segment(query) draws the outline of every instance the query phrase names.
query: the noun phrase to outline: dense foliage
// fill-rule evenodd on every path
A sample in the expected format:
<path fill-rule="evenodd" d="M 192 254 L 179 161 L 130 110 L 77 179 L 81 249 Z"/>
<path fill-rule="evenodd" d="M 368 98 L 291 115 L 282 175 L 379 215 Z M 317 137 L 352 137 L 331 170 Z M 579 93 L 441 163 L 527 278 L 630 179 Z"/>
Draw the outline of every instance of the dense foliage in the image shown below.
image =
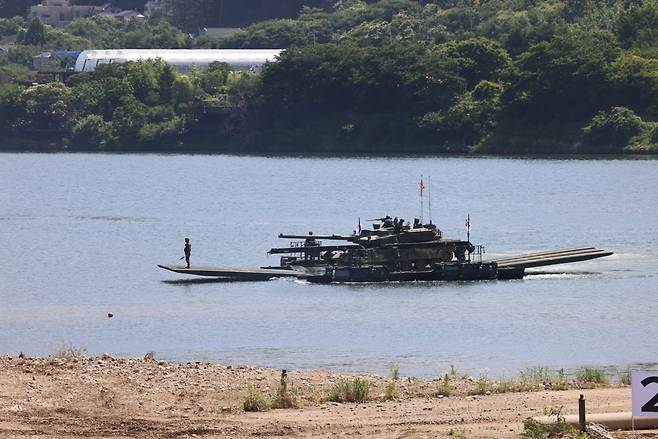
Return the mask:
<path fill-rule="evenodd" d="M 215 104 L 214 94 L 231 92 L 238 93 L 252 77 L 247 74 L 233 74 L 225 64 L 217 63 L 206 72 L 194 71 L 189 75 L 183 76 L 173 68 L 158 60 L 152 61 L 102 65 L 95 72 L 72 76 L 67 84 L 53 82 L 30 87 L 14 85 L 0 88 L 0 129 L 34 134 L 57 132 L 71 148 L 123 149 L 127 147 L 139 149 L 160 149 L 165 145 L 172 147 L 177 145 L 190 124 L 196 120 L 204 107 Z"/>
<path fill-rule="evenodd" d="M 305 6 L 314 7 L 331 8 L 332 0 L 162 0 L 162 13 L 168 17 L 173 24 L 189 32 L 195 33 L 205 27 L 239 27 L 267 19 L 296 17 L 301 8 Z"/>
<path fill-rule="evenodd" d="M 19 19 L 0 20 L 0 33 L 16 33 L 21 44 L 0 55 L 0 81 L 8 84 L 0 89 L 0 125 L 15 135 L 42 130 L 76 148 L 164 148 L 182 144 L 197 148 L 290 151 L 430 152 L 555 153 L 575 152 L 590 153 L 658 152 L 658 0 L 438 0 L 434 1 L 386 0 L 375 1 L 339 0 L 331 10 L 304 7 L 296 19 L 278 19 L 257 23 L 223 40 L 193 39 L 164 20 L 118 22 L 108 18 L 75 21 L 63 30 Z M 259 75 L 230 74 L 225 66 L 184 76 L 159 62 L 135 63 L 104 68 L 93 74 L 72 75 L 66 84 L 49 83 L 26 88 L 32 74 L 27 69 L 34 54 L 45 48 L 192 47 L 287 48 L 278 62 L 267 65 Z M 189 0 L 188 19 L 178 14 L 178 25 L 190 29 L 211 1 Z"/>

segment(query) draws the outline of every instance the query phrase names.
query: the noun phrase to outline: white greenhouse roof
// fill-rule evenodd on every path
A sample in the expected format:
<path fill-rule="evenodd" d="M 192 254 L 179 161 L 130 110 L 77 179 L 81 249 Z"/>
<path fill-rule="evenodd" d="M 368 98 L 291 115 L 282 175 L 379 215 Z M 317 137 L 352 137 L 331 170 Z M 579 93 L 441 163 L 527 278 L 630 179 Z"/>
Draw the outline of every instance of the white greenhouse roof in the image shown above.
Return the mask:
<path fill-rule="evenodd" d="M 236 70 L 250 70 L 257 69 L 267 62 L 275 61 L 277 57 L 284 49 L 115 49 L 111 50 L 87 50 L 82 52 L 77 59 L 75 66 L 75 72 L 93 72 L 98 64 L 117 63 L 159 58 L 168 64 L 176 67 L 182 71 L 189 71 L 194 66 L 205 68 L 211 63 L 217 61 L 227 63 Z"/>

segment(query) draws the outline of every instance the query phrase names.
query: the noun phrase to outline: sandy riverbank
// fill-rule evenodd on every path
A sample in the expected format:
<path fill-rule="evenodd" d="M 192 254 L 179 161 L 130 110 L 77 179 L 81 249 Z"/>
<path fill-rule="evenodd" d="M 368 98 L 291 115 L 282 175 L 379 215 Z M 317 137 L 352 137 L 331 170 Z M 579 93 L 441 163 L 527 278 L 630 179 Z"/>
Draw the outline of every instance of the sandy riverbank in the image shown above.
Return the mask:
<path fill-rule="evenodd" d="M 90 358 L 32 358 L 0 357 L 0 438 L 136 437 L 140 438 L 163 437 L 171 438 L 322 437 L 350 436 L 373 437 L 454 437 L 497 438 L 518 437 L 523 429 L 523 419 L 543 414 L 545 407 L 562 408 L 564 414 L 577 413 L 577 400 L 580 393 L 585 394 L 590 414 L 630 410 L 630 387 L 608 386 L 591 389 L 550 390 L 470 395 L 479 383 L 470 377 L 450 377 L 450 397 L 438 396 L 442 380 L 430 381 L 402 376 L 396 383 L 396 399 L 383 401 L 389 379 L 373 375 L 360 375 L 372 384 L 369 401 L 364 403 L 338 403 L 325 401 L 336 381 L 345 375 L 322 371 L 291 371 L 288 378 L 298 390 L 299 408 L 270 410 L 266 412 L 246 413 L 241 410 L 249 385 L 254 385 L 265 394 L 275 394 L 281 371 L 245 366 L 228 366 L 206 363 L 179 364 L 143 359 L 116 359 L 107 356 Z M 648 437 L 658 437 L 654 432 L 644 432 Z"/>

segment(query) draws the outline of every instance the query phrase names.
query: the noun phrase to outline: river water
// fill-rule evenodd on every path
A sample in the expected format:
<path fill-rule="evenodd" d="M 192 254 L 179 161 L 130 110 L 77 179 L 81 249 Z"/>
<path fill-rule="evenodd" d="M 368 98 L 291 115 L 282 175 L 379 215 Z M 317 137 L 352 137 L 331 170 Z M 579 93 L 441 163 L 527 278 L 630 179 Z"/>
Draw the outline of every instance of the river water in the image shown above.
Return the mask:
<path fill-rule="evenodd" d="M 432 377 L 454 367 L 461 372 L 507 377 L 528 366 L 576 368 L 590 366 L 622 369 L 658 360 L 658 285 L 658 161 L 650 159 L 546 159 L 455 157 L 279 157 L 178 155 L 28 154 L 0 153 L 0 259 L 4 263 L 0 277 L 0 354 L 48 355 L 66 346 L 120 356 L 141 356 L 153 350 L 158 357 L 176 361 L 214 361 L 294 369 L 323 368 L 342 371 L 383 373 L 395 363 L 403 374 Z M 611 258 L 549 268 L 550 273 L 512 281 L 347 285 L 315 285 L 289 280 L 254 283 L 179 282 L 184 276 L 157 269 L 157 263 L 175 263 L 182 254 L 184 236 L 192 239 L 194 264 L 233 266 L 276 265 L 279 259 L 265 254 L 269 248 L 288 243 L 277 238 L 278 233 L 350 233 L 361 220 L 389 214 L 411 219 L 420 213 L 417 182 L 421 174 L 431 177 L 433 220 L 450 236 L 465 237 L 464 218 L 470 213 L 472 225 L 471 241 L 486 245 L 488 257 L 590 244 L 616 252 Z"/>

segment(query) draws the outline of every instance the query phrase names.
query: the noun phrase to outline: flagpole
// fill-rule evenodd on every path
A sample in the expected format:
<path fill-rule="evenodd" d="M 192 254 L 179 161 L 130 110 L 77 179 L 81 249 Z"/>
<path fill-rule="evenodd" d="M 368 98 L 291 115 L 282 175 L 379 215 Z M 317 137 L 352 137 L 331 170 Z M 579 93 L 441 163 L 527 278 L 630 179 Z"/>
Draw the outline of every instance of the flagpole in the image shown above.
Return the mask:
<path fill-rule="evenodd" d="M 467 217 L 467 241 L 470 242 L 470 228 L 471 230 L 470 223 L 470 214 L 468 214 Z"/>
<path fill-rule="evenodd" d="M 428 201 L 429 219 L 429 223 L 432 224 L 432 220 L 431 201 L 431 176 L 428 176 Z"/>
<path fill-rule="evenodd" d="M 420 218 L 422 224 L 423 222 L 423 210 L 424 206 L 423 197 L 423 193 L 424 185 L 423 180 L 423 176 L 421 173 L 421 178 L 419 186 L 420 188 L 420 197 L 421 209 L 421 213 Z"/>

